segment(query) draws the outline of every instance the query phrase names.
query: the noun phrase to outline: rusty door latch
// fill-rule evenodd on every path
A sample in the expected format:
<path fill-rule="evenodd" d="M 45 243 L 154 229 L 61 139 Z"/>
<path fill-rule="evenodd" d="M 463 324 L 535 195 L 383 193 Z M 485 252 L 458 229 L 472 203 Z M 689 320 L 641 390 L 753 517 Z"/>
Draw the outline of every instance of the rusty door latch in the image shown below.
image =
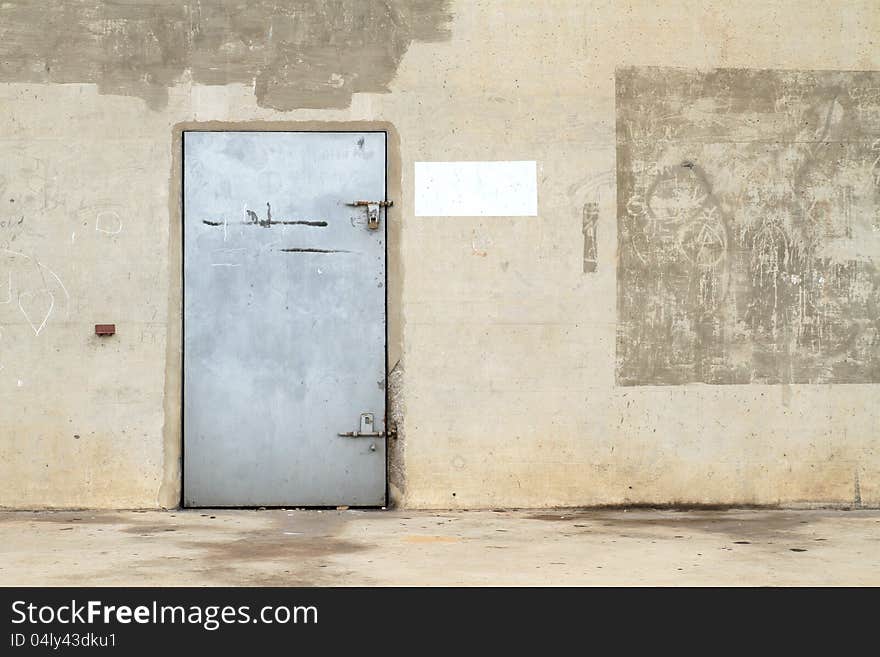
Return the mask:
<path fill-rule="evenodd" d="M 367 227 L 372 230 L 378 229 L 379 225 L 379 209 L 393 206 L 393 201 L 368 201 L 361 200 L 352 202 L 346 204 L 353 207 L 366 207 L 368 220 Z"/>

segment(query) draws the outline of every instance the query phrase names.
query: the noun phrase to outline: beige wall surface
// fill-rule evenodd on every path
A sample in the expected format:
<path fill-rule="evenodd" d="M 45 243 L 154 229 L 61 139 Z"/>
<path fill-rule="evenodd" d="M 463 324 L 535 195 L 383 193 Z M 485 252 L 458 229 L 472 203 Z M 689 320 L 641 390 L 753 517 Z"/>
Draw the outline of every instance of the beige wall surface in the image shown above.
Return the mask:
<path fill-rule="evenodd" d="M 725 108 L 726 88 L 700 86 L 713 69 L 773 69 L 781 72 L 880 70 L 880 5 L 873 0 L 669 1 L 496 0 L 245 3 L 148 1 L 127 3 L 64 0 L 57 3 L 3 2 L 0 11 L 0 508 L 175 506 L 179 502 L 180 405 L 179 163 L 176 156 L 180 125 L 215 121 L 256 127 L 301 122 L 385 122 L 400 138 L 391 261 L 391 386 L 401 434 L 392 448 L 392 499 L 409 507 L 529 507 L 607 504 L 880 504 L 877 345 L 871 273 L 880 250 L 870 230 L 880 225 L 880 177 L 870 156 L 880 157 L 877 74 L 837 76 L 842 94 L 815 101 L 760 84 L 735 93 L 746 107 Z M 647 76 L 655 85 L 626 99 L 626 116 L 653 117 L 651 140 L 683 139 L 663 132 L 668 108 L 715 137 L 695 151 L 715 168 L 705 175 L 727 181 L 715 204 L 739 223 L 748 183 L 726 169 L 713 121 L 736 122 L 726 133 L 750 145 L 728 151 L 747 161 L 759 140 L 772 163 L 785 159 L 793 142 L 857 144 L 841 173 L 823 150 L 808 182 L 793 184 L 788 199 L 837 185 L 854 188 L 850 257 L 869 275 L 843 297 L 862 305 L 836 307 L 858 343 L 858 376 L 744 376 L 728 382 L 690 374 L 673 382 L 643 371 L 623 381 L 620 358 L 633 334 L 619 325 L 618 254 L 627 257 L 618 234 L 633 206 L 620 203 L 619 171 L 631 182 L 660 162 L 621 167 L 619 153 L 662 158 L 638 135 L 620 132 L 615 82 L 618 71 L 676 66 L 692 84 L 670 93 L 663 74 Z M 538 217 L 415 217 L 413 198 L 415 161 L 535 160 L 538 167 Z M 597 208 L 595 272 L 585 266 L 585 207 Z M 805 133 L 784 129 L 797 115 L 826 117 L 829 125 Z M 754 334 L 736 347 L 736 363 L 748 363 Z M 112 339 L 94 336 L 96 323 L 116 323 Z M 852 355 L 844 348 L 828 357 L 839 365 Z M 651 279 L 652 263 L 643 260 L 637 272 Z M 825 214 L 843 211 L 837 201 L 826 202 Z M 762 79 L 803 80 L 788 72 Z M 785 221 L 805 225 L 792 209 Z"/>

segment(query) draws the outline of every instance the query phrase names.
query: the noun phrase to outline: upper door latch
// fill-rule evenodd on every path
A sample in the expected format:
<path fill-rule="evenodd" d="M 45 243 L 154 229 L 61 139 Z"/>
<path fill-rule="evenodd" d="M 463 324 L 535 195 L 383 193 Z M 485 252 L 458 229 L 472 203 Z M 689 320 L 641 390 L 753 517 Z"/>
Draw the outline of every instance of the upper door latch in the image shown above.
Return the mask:
<path fill-rule="evenodd" d="M 387 208 L 393 205 L 393 201 L 368 201 L 361 200 L 352 202 L 346 204 L 355 207 L 366 207 L 368 220 L 367 227 L 372 230 L 378 229 L 379 225 L 379 209 L 383 207 Z"/>

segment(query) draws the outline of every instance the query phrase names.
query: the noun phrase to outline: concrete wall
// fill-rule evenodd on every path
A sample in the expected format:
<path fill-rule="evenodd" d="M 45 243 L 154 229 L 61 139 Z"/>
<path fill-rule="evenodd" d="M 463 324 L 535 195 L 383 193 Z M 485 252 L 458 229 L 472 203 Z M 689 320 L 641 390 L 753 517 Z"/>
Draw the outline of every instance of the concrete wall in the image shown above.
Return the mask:
<path fill-rule="evenodd" d="M 0 4 L 0 418 L 0 507 L 172 507 L 179 501 L 179 172 L 175 149 L 181 125 L 211 121 L 263 125 L 387 122 L 399 137 L 391 262 L 391 382 L 402 435 L 392 447 L 392 497 L 411 507 L 549 506 L 618 503 L 880 504 L 876 311 L 880 176 L 874 177 L 880 124 L 877 74 L 837 76 L 830 95 L 786 94 L 785 79 L 809 85 L 809 74 L 767 74 L 754 86 L 706 82 L 715 68 L 793 71 L 875 71 L 880 68 L 880 8 L 874 0 L 621 2 L 496 0 L 247 3 L 149 1 L 126 3 L 62 0 L 50 12 L 35 2 Z M 736 313 L 767 291 L 739 279 L 747 302 L 728 311 L 643 286 L 646 320 L 633 310 L 619 281 L 648 280 L 660 270 L 709 282 L 701 266 L 632 259 L 630 231 L 640 213 L 619 196 L 621 180 L 636 197 L 643 177 L 683 162 L 693 152 L 708 179 L 727 181 L 714 203 L 733 223 L 769 205 L 748 206 L 749 189 L 773 191 L 786 232 L 824 225 L 820 247 L 842 238 L 841 264 L 859 271 L 856 282 L 828 297 L 837 347 L 801 341 L 803 326 L 790 318 L 774 330 Z M 537 160 L 539 217 L 415 217 L 413 201 L 415 161 Z M 682 366 L 687 373 L 677 378 L 627 350 L 643 336 L 656 336 L 658 311 L 679 308 L 675 350 L 660 364 Z M 694 365 L 694 344 L 746 369 L 741 376 L 708 376 Z M 783 165 L 797 142 L 809 142 L 805 156 L 820 160 L 808 176 Z M 616 107 L 616 70 L 649 82 Z M 725 163 L 760 153 L 769 162 L 767 175 L 747 174 Z M 767 345 L 789 355 L 772 366 L 749 367 Z M 688 167 L 660 197 L 675 200 L 695 169 Z M 95 323 L 117 323 L 118 334 L 107 340 L 93 336 Z M 655 259 L 682 229 L 672 228 L 655 241 Z M 855 144 L 842 159 L 831 156 L 826 143 Z M 720 251 L 734 264 L 732 231 Z M 738 254 L 756 245 L 739 231 Z M 685 73 L 656 73 L 642 67 L 680 67 Z M 828 194 L 850 187 L 850 202 Z M 791 124 L 816 118 L 801 134 Z M 646 125 L 658 132 L 637 134 L 630 129 Z"/>

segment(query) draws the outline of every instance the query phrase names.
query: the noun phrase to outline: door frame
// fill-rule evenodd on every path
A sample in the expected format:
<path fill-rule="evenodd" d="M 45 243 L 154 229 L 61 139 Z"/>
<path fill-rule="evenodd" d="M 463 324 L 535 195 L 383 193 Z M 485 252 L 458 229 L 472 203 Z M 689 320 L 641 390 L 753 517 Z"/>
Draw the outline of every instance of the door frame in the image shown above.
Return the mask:
<path fill-rule="evenodd" d="M 188 121 L 173 125 L 171 169 L 169 182 L 168 301 L 164 398 L 163 457 L 161 482 L 157 495 L 157 505 L 162 508 L 182 508 L 184 504 L 183 493 L 183 302 L 184 296 L 183 273 L 183 195 L 184 191 L 183 168 L 183 132 L 210 131 L 264 132 L 383 132 L 386 136 L 386 198 L 395 204 L 385 209 L 385 335 L 386 339 L 385 362 L 386 427 L 395 429 L 396 435 L 385 439 L 385 506 L 392 506 L 399 502 L 402 492 L 402 452 L 399 441 L 402 437 L 402 404 L 399 385 L 393 385 L 389 378 L 399 371 L 403 353 L 403 319 L 401 306 L 402 266 L 400 249 L 402 224 L 402 172 L 399 135 L 392 124 L 382 121 L 352 121 L 336 122 L 314 121 Z"/>

